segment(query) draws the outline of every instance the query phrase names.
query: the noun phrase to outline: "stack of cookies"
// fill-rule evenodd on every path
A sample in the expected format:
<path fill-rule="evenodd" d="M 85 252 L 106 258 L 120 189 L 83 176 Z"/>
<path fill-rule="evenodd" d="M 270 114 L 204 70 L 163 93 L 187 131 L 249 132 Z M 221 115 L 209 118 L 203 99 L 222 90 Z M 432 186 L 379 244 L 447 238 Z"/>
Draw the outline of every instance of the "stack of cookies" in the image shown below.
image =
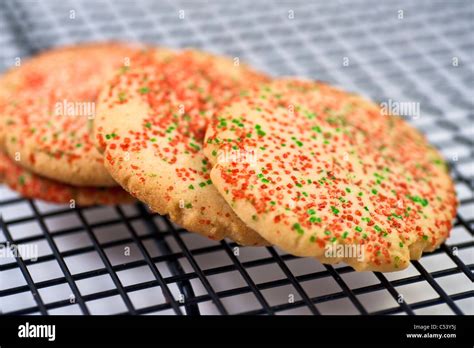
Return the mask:
<path fill-rule="evenodd" d="M 407 268 L 410 259 L 419 259 L 423 251 L 435 250 L 449 235 L 457 204 L 453 186 L 443 159 L 422 135 L 397 116 L 383 114 L 378 106 L 360 97 L 321 83 L 288 78 L 273 80 L 236 60 L 193 50 L 176 51 L 162 48 L 105 43 L 65 48 L 45 53 L 7 72 L 0 82 L 0 176 L 4 182 L 25 196 L 64 203 L 74 199 L 79 204 L 115 204 L 137 199 L 189 230 L 215 240 L 229 238 L 242 245 L 274 245 L 294 255 L 314 257 L 325 263 L 345 262 L 357 270 L 395 271 Z M 80 105 L 81 115 L 69 115 Z"/>
<path fill-rule="evenodd" d="M 124 203 L 133 201 L 132 197 L 122 189 L 117 184 L 105 169 L 101 155 L 94 146 L 89 131 L 94 114 L 97 96 L 106 80 L 123 64 L 123 58 L 135 53 L 137 48 L 116 44 L 96 44 L 86 46 L 68 47 L 47 52 L 24 62 L 18 60 L 18 65 L 8 71 L 0 80 L 0 179 L 26 197 L 41 199 L 58 203 L 78 204 L 83 205 Z"/>

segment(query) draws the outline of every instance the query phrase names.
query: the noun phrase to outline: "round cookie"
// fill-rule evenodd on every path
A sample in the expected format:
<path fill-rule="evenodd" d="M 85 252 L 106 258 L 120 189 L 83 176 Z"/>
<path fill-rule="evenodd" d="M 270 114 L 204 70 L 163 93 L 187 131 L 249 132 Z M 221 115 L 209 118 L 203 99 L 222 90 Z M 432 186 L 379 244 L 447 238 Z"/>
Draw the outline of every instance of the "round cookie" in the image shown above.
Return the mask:
<path fill-rule="evenodd" d="M 115 43 L 99 43 L 65 47 L 48 51 L 32 58 L 7 72 L 0 80 L 0 145 L 10 157 L 16 159 L 20 156 L 22 165 L 33 172 L 57 181 L 79 186 L 92 186 L 105 187 L 117 185 L 104 168 L 102 157 L 93 144 L 89 134 L 89 121 L 95 116 L 96 100 L 99 90 L 107 78 L 111 77 L 116 70 L 124 66 L 131 57 L 139 51 L 138 46 Z"/>
<path fill-rule="evenodd" d="M 253 71 L 243 64 L 236 65 L 229 59 L 191 50 L 186 50 L 165 61 L 156 58 L 156 51 L 150 50 L 140 58 L 136 58 L 129 70 L 117 75 L 104 90 L 99 99 L 98 113 L 93 126 L 97 146 L 104 152 L 106 166 L 112 176 L 121 186 L 162 215 L 169 215 L 171 220 L 189 230 L 216 240 L 228 237 L 243 245 L 262 245 L 266 242 L 256 233 L 243 224 L 236 216 L 213 186 L 209 176 L 210 167 L 201 149 L 206 127 L 215 109 L 239 94 L 241 89 L 266 80 L 266 77 Z"/>
<path fill-rule="evenodd" d="M 359 97 L 320 83 L 288 80 L 280 80 L 249 91 L 247 95 L 220 110 L 218 118 L 207 129 L 204 152 L 212 164 L 211 179 L 215 186 L 239 217 L 250 227 L 271 243 L 295 255 L 316 257 L 325 263 L 346 262 L 358 271 L 395 271 L 408 267 L 410 259 L 418 259 L 424 251 L 434 250 L 448 237 L 457 206 L 453 185 L 442 157 L 419 133 L 398 116 L 382 115 L 379 107 Z"/>
<path fill-rule="evenodd" d="M 120 187 L 110 187 L 106 188 L 90 187 L 76 187 L 71 185 L 65 184 L 36 175 L 18 165 L 7 156 L 0 152 L 0 182 L 3 182 L 11 188 L 19 193 L 23 196 L 32 199 L 37 199 L 60 204 L 70 204 L 73 199 L 79 206 L 84 206 L 100 204 L 107 205 L 132 203 L 136 200 Z"/>

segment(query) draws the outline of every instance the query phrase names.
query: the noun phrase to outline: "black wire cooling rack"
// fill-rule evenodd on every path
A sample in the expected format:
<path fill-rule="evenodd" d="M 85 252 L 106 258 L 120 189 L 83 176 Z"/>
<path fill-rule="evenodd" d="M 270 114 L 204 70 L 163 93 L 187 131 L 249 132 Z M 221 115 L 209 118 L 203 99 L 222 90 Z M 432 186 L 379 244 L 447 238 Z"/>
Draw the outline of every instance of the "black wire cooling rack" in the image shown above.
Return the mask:
<path fill-rule="evenodd" d="M 325 266 L 314 260 L 294 257 L 272 247 L 256 248 L 241 247 L 227 241 L 213 242 L 179 228 L 163 217 L 151 213 L 141 204 L 107 207 L 70 208 L 22 198 L 0 185 L 0 246 L 4 249 L 13 245 L 34 246 L 40 257 L 34 260 L 23 257 L 0 258 L 0 312 L 6 314 L 260 314 L 474 314 L 473 268 L 474 240 L 473 88 L 474 81 L 473 58 L 474 44 L 470 34 L 473 28 L 474 6 L 471 1 L 378 2 L 374 0 L 353 2 L 295 1 L 260 2 L 238 1 L 231 3 L 217 1 L 169 2 L 97 1 L 8 1 L 0 3 L 0 64 L 4 68 L 12 65 L 16 57 L 28 56 L 46 47 L 74 42 L 112 39 L 149 41 L 174 47 L 192 46 L 243 58 L 273 75 L 299 75 L 328 81 L 380 100 L 416 101 L 421 104 L 421 115 L 410 119 L 442 152 L 450 164 L 461 204 L 451 236 L 441 248 L 412 263 L 406 271 L 387 274 L 366 272 L 358 273 L 346 266 Z"/>

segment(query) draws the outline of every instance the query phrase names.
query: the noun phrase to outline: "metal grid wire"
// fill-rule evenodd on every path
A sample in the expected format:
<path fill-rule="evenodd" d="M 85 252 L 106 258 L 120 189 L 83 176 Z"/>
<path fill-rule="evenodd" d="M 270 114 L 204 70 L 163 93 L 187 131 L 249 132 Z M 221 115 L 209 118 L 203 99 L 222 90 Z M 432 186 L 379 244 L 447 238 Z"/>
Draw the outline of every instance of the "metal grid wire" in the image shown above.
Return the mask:
<path fill-rule="evenodd" d="M 472 1 L 405 1 L 383 2 L 375 0 L 353 1 L 185 1 L 179 2 L 129 1 L 10 1 L 0 2 L 0 66 L 2 70 L 12 65 L 16 57 L 28 56 L 48 47 L 84 41 L 113 39 L 146 41 L 173 47 L 192 46 L 241 58 L 272 75 L 298 75 L 327 81 L 378 100 L 416 101 L 421 104 L 421 117 L 410 119 L 441 150 L 450 164 L 461 204 L 451 236 L 440 249 L 412 263 L 406 271 L 392 273 L 357 273 L 347 266 L 325 266 L 312 259 L 294 257 L 274 248 L 243 248 L 227 241 L 213 242 L 179 228 L 163 217 L 152 214 L 140 204 L 126 206 L 74 208 L 25 199 L 0 185 L 0 243 L 4 247 L 10 244 L 37 245 L 40 255 L 36 261 L 23 258 L 0 259 L 0 311 L 11 314 L 265 314 L 474 314 L 473 268 L 474 228 L 473 102 L 474 66 L 472 37 L 474 6 Z"/>

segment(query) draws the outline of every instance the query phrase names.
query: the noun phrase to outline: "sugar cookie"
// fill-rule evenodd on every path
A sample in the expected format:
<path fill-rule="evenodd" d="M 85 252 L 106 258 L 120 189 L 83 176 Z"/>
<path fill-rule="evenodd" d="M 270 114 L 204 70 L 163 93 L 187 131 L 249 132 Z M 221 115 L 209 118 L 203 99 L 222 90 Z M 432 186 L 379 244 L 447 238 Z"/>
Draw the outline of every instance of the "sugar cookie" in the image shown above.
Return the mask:
<path fill-rule="evenodd" d="M 457 206 L 453 185 L 442 157 L 424 138 L 421 134 L 398 116 L 382 115 L 380 107 L 361 98 L 321 83 L 281 80 L 251 90 L 243 97 L 221 110 L 207 132 L 204 151 L 212 165 L 211 178 L 214 185 L 239 217 L 266 240 L 295 255 L 315 257 L 326 263 L 346 262 L 357 270 L 388 271 L 400 270 L 408 266 L 410 259 L 419 259 L 423 251 L 433 251 L 448 237 Z"/>
<path fill-rule="evenodd" d="M 16 160 L 21 159 L 21 165 L 31 171 L 54 180 L 78 186 L 117 186 L 103 166 L 103 158 L 94 146 L 89 135 L 89 122 L 95 116 L 96 100 L 100 88 L 113 73 L 122 66 L 126 68 L 127 61 L 139 51 L 138 46 L 114 43 L 98 43 L 64 47 L 48 51 L 23 62 L 19 67 L 12 68 L 0 80 L 0 145 L 10 157 Z"/>
<path fill-rule="evenodd" d="M 7 156 L 0 152 L 0 182 L 2 182 L 25 197 L 32 199 L 38 199 L 50 202 L 62 204 L 69 204 L 73 203 L 82 206 L 101 204 L 111 205 L 116 204 L 132 203 L 136 200 L 120 187 L 110 187 L 106 188 L 90 187 L 77 187 L 59 182 L 36 175 L 18 165 Z"/>
<path fill-rule="evenodd" d="M 104 90 L 99 99 L 98 113 L 94 123 L 96 146 L 104 152 L 106 166 L 112 176 L 121 186 L 162 215 L 169 215 L 171 220 L 190 230 L 216 240 L 228 237 L 243 245 L 260 245 L 266 243 L 261 237 L 242 223 L 236 216 L 216 190 L 209 177 L 210 166 L 201 150 L 206 127 L 216 108 L 223 105 L 238 94 L 241 89 L 266 80 L 264 76 L 254 72 L 244 64 L 235 64 L 230 59 L 190 50 L 178 54 L 165 61 L 156 58 L 156 52 L 151 50 L 133 62 L 129 70 L 118 74 Z"/>

